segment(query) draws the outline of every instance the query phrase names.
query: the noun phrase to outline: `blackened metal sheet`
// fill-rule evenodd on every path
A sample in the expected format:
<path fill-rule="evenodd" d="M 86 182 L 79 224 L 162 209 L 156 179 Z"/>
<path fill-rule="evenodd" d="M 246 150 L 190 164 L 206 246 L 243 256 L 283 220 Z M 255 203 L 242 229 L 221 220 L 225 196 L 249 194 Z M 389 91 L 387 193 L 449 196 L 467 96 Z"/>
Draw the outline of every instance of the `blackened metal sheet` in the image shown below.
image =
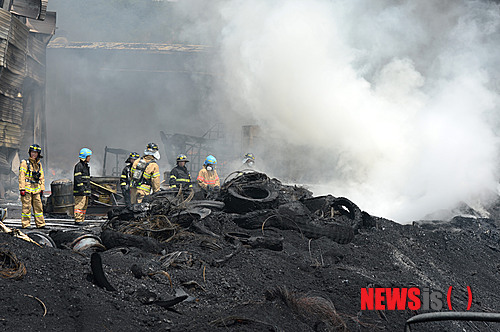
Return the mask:
<path fill-rule="evenodd" d="M 6 39 L 0 39 L 0 67 L 5 67 L 5 60 L 8 43 Z"/>
<path fill-rule="evenodd" d="M 21 137 L 21 125 L 13 124 L 5 122 L 0 121 L 0 146 L 5 147 L 18 148 L 20 143 Z"/>
<path fill-rule="evenodd" d="M 42 5 L 40 0 L 14 0 L 11 7 L 10 12 L 17 15 L 31 18 L 38 19 L 40 15 Z"/>
<path fill-rule="evenodd" d="M 4 10 L 0 9 L 0 39 L 6 40 L 8 39 L 11 22 L 11 17 L 12 15 L 8 12 Z"/>
<path fill-rule="evenodd" d="M 34 60 L 43 65 L 45 64 L 46 58 L 46 46 L 44 42 L 37 38 L 36 34 L 34 33 L 30 33 L 28 40 L 28 44 L 27 55 L 33 59 Z"/>
<path fill-rule="evenodd" d="M 0 93 L 7 97 L 14 98 L 20 98 L 19 94 L 22 93 L 22 87 L 24 79 L 24 76 L 18 75 L 13 73 L 5 68 L 1 68 L 0 73 Z"/>
<path fill-rule="evenodd" d="M 29 28 L 22 22 L 18 19 L 12 16 L 11 22 L 11 26 L 8 39 L 9 43 L 17 47 L 20 51 L 26 52 L 27 48 L 28 39 L 29 33 Z"/>
<path fill-rule="evenodd" d="M 41 21 L 41 20 L 32 19 L 28 18 L 26 20 L 26 25 L 30 30 L 31 32 L 35 32 L 49 35 L 53 35 L 55 34 L 56 24 L 56 12 L 48 11 L 46 14 L 45 20 Z"/>
<path fill-rule="evenodd" d="M 32 59 L 31 57 L 27 57 L 26 62 L 26 77 L 29 77 L 41 85 L 45 83 L 45 66 Z"/>
<path fill-rule="evenodd" d="M 22 120 L 23 110 L 22 101 L 20 98 L 16 99 L 10 98 L 0 95 L 0 116 L 0 146 L 7 147 L 18 148 L 22 137 Z"/>
<path fill-rule="evenodd" d="M 10 163 L 8 162 L 7 155 L 7 150 L 3 149 L 0 152 L 0 169 L 2 169 L 4 170 L 3 174 L 4 173 L 7 173 L 5 172 L 7 169 L 8 171 L 11 167 Z"/>
<path fill-rule="evenodd" d="M 25 75 L 26 69 L 26 53 L 9 43 L 7 50 L 5 62 L 8 69 L 14 73 L 20 75 Z"/>
<path fill-rule="evenodd" d="M 41 6 L 40 13 L 38 19 L 39 20 L 45 20 L 47 11 L 48 0 L 41 0 Z"/>
<path fill-rule="evenodd" d="M 0 113 L 0 120 L 1 122 L 10 123 L 16 125 L 21 125 L 20 121 L 22 121 L 22 111 L 21 113 L 6 109 L 1 112 Z M 0 98 L 4 98 L 6 97 L 2 96 Z M 11 118 L 8 117 L 10 116 Z"/>
<path fill-rule="evenodd" d="M 2 110 L 0 113 L 0 121 L 4 122 L 18 125 L 22 125 L 22 118 L 23 112 L 22 99 L 20 98 L 16 99 L 7 97 L 0 94 L 0 109 Z"/>

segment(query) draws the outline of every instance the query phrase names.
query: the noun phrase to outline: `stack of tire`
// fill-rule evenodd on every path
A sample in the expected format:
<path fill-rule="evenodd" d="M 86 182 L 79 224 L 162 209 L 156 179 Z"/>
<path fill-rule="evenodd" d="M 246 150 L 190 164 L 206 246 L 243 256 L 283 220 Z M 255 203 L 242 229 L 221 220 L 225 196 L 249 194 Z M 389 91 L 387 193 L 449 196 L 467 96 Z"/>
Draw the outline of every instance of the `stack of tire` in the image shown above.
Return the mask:
<path fill-rule="evenodd" d="M 251 172 L 249 173 L 245 173 L 238 176 L 229 182 L 224 184 L 222 188 L 223 197 L 225 205 L 225 211 L 232 213 L 245 213 L 258 210 L 273 208 L 277 207 L 278 190 L 265 173 Z"/>
<path fill-rule="evenodd" d="M 360 228 L 374 226 L 373 218 L 359 209 L 356 205 L 346 198 L 329 196 L 315 197 L 296 200 L 285 197 L 280 197 L 281 193 L 289 191 L 281 183 L 270 180 L 265 173 L 251 172 L 242 174 L 223 185 L 222 190 L 226 213 L 227 212 L 240 214 L 234 217 L 234 222 L 243 228 L 252 229 L 261 228 L 264 224 L 268 227 L 274 227 L 284 230 L 297 230 L 309 238 L 318 238 L 325 236 L 340 244 L 350 243 Z"/>

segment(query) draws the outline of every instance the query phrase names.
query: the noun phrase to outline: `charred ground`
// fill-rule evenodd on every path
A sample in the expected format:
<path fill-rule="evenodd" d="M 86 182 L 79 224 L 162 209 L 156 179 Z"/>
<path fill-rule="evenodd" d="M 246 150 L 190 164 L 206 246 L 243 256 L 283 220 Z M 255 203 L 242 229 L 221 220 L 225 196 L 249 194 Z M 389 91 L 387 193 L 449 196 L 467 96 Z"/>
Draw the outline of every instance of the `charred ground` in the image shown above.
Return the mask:
<path fill-rule="evenodd" d="M 238 200 L 248 184 L 278 194 L 268 202 L 269 193 L 260 198 L 249 207 L 240 201 L 234 205 L 234 194 L 220 197 L 226 204 L 205 202 L 180 204 L 164 193 L 152 196 L 149 201 L 130 210 L 121 208 L 110 213 L 111 220 L 101 228 L 85 230 L 100 236 L 107 250 L 98 252 L 97 248 L 80 251 L 69 250 L 69 243 L 77 234 L 49 232 L 59 248 L 40 247 L 6 234 L 0 234 L 0 249 L 13 255 L 26 267 L 26 274 L 20 280 L 1 278 L 0 327 L 7 331 L 223 331 L 403 331 L 406 320 L 422 311 L 360 311 L 360 289 L 367 287 L 425 287 L 445 293 L 450 285 L 454 287 L 452 301 L 454 310 L 464 311 L 467 306 L 466 286 L 470 286 L 473 293 L 472 311 L 497 312 L 500 308 L 496 285 L 500 270 L 500 255 L 498 223 L 495 219 L 455 217 L 450 221 L 419 222 L 412 225 L 402 225 L 386 219 L 373 217 L 345 199 L 330 196 L 314 197 L 304 189 L 286 186 L 263 177 L 248 177 L 239 183 L 233 183 Z M 411 331 L 495 331 L 500 327 L 497 323 L 441 322 L 413 325 Z M 93 265 L 99 257 L 102 262 L 104 273 L 114 291 L 102 287 Z M 3 270 L 11 262 L 4 256 Z M 236 213 L 237 205 L 249 212 Z M 229 194 L 229 186 L 222 191 Z"/>

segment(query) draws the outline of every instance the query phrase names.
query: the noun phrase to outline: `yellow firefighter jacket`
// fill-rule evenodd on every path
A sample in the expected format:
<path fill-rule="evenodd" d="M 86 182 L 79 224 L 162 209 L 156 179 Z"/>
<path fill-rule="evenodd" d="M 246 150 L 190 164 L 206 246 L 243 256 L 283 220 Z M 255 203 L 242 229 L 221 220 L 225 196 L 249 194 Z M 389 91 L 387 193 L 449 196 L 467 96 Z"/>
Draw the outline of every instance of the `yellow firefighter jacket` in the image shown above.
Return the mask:
<path fill-rule="evenodd" d="M 210 188 L 214 188 L 216 186 L 220 187 L 220 182 L 219 177 L 215 169 L 212 171 L 207 171 L 205 167 L 203 167 L 199 172 L 197 179 L 199 185 L 202 189 L 207 190 L 207 187 L 210 186 Z"/>
<path fill-rule="evenodd" d="M 35 194 L 45 190 L 45 182 L 43 169 L 41 165 L 40 160 L 30 158 L 27 160 L 22 160 L 20 164 L 18 181 L 19 179 L 19 190 L 24 190 L 28 193 Z M 37 180 L 37 174 L 39 172 L 38 182 Z"/>
<path fill-rule="evenodd" d="M 131 168 L 131 172 L 132 176 L 136 170 L 137 166 L 142 159 L 149 163 L 144 170 L 142 177 L 139 182 L 136 186 L 137 190 L 143 190 L 148 194 L 152 192 L 152 193 L 156 192 L 160 190 L 160 172 L 159 167 L 154 157 L 149 155 L 147 155 L 135 160 Z"/>

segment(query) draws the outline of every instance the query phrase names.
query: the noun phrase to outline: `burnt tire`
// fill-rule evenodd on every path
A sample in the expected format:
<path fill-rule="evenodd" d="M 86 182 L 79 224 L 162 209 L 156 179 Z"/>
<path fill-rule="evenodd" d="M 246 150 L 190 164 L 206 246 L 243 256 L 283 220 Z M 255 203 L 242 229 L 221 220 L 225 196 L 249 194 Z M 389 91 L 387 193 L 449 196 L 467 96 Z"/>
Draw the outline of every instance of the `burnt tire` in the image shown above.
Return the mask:
<path fill-rule="evenodd" d="M 274 222 L 278 219 L 276 216 L 272 217 L 274 213 L 272 210 L 262 210 L 256 211 L 246 213 L 241 215 L 237 215 L 231 220 L 235 223 L 240 227 L 246 229 L 258 229 L 262 227 L 263 223 L 267 221 L 266 225 L 271 226 L 276 226 Z"/>
<path fill-rule="evenodd" d="M 311 213 L 319 215 L 323 215 L 327 212 L 324 211 L 329 211 L 330 209 L 330 203 L 333 198 L 333 196 L 329 195 L 327 196 L 322 196 L 314 197 L 302 200 L 302 202 L 308 209 Z"/>
<path fill-rule="evenodd" d="M 356 233 L 362 228 L 368 229 L 376 226 L 376 221 L 371 215 L 364 211 L 361 211 L 359 207 L 348 199 L 344 197 L 338 197 L 340 198 L 335 198 L 331 204 L 331 207 L 337 212 L 341 214 L 340 218 L 337 217 L 337 220 L 342 218 L 344 216 L 348 218 L 350 222 Z"/>
<path fill-rule="evenodd" d="M 101 233 L 101 237 L 103 245 L 109 249 L 119 247 L 133 247 L 138 248 L 146 252 L 149 252 L 154 254 L 158 254 L 164 249 L 164 245 L 153 238 L 149 237 L 145 237 L 137 235 L 127 234 L 110 230 L 106 230 Z"/>
<path fill-rule="evenodd" d="M 188 203 L 185 205 L 189 208 L 199 207 L 208 208 L 215 211 L 219 211 L 223 210 L 225 206 L 224 202 L 209 200 L 193 200 Z"/>
<path fill-rule="evenodd" d="M 274 207 L 278 197 L 278 192 L 270 186 L 254 184 L 247 184 L 249 185 L 237 186 L 233 186 L 228 188 L 225 200 L 226 208 L 226 212 L 244 213 L 257 210 L 268 209 Z"/>
<path fill-rule="evenodd" d="M 339 198 L 334 198 L 331 204 L 331 207 L 337 212 L 348 217 L 348 218 L 353 220 L 360 219 L 361 217 L 361 211 L 358 206 L 345 197 L 337 197 Z"/>

